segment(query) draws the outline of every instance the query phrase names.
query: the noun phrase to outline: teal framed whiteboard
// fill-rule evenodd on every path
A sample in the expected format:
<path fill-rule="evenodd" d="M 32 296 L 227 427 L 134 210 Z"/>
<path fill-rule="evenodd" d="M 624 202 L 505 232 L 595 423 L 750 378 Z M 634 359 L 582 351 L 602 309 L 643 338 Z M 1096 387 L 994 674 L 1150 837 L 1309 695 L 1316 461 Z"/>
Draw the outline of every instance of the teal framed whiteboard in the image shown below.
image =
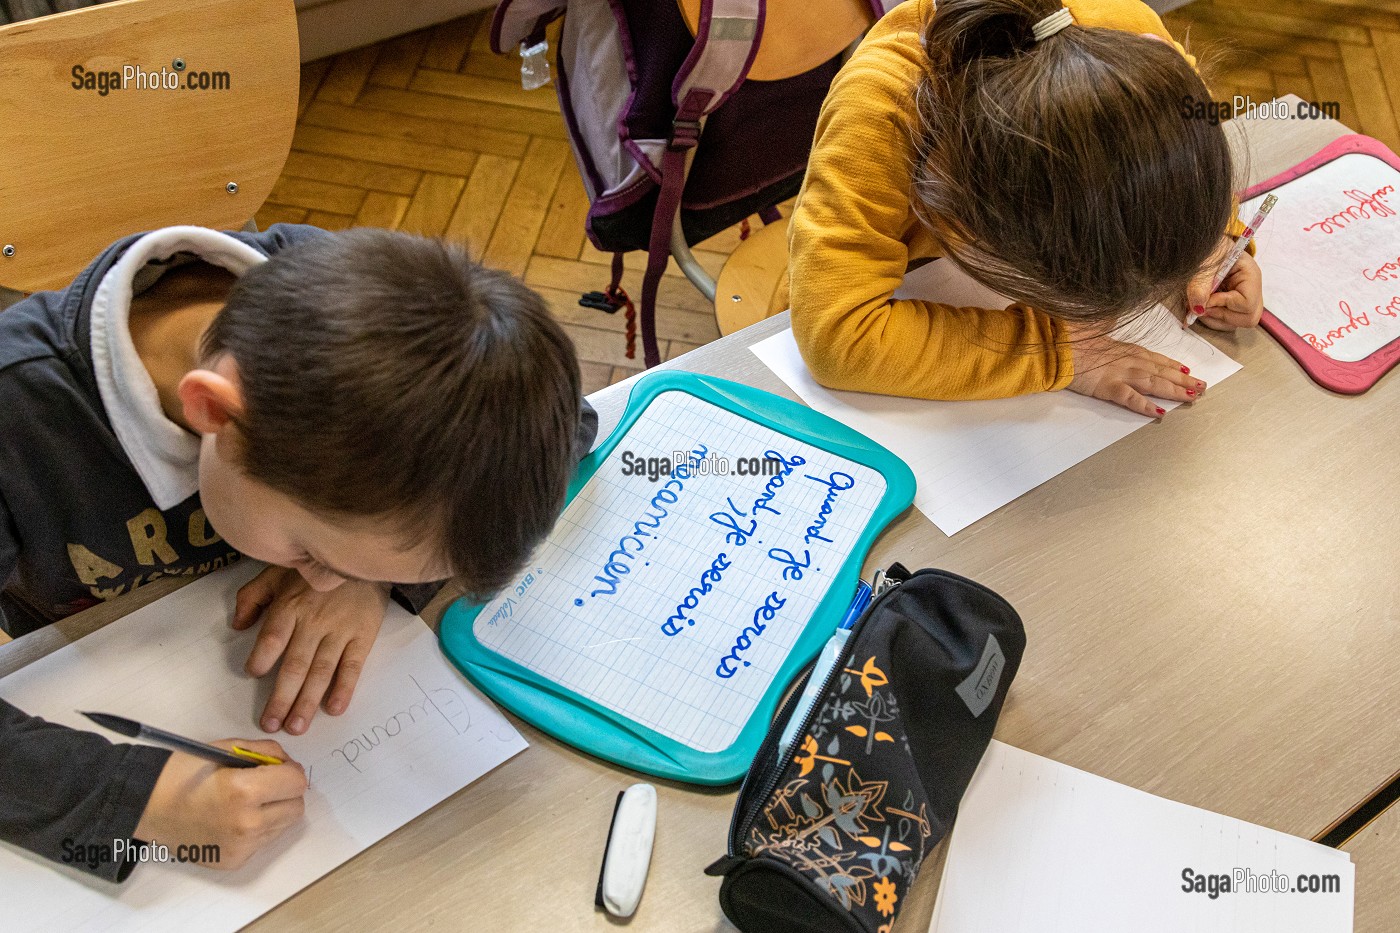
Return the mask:
<path fill-rule="evenodd" d="M 639 771 L 698 784 L 729 784 L 745 774 L 789 683 L 840 624 L 872 540 L 913 501 L 915 482 L 911 469 L 886 449 L 837 421 L 782 397 L 717 378 L 670 371 L 645 375 L 635 384 L 618 427 L 580 464 L 559 522 L 518 579 L 486 605 L 459 600 L 444 615 L 439 632 L 443 651 L 472 682 L 506 708 L 568 744 Z"/>

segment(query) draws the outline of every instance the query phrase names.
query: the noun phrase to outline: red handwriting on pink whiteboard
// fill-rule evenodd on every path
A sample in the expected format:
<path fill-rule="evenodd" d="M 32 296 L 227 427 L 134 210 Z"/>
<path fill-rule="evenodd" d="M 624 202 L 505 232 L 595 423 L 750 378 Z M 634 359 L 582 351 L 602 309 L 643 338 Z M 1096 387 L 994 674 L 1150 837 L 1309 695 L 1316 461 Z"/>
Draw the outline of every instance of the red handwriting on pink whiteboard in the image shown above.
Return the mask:
<path fill-rule="evenodd" d="M 1315 349 L 1320 351 L 1328 349 L 1342 339 L 1362 329 L 1373 326 L 1373 320 L 1367 312 L 1353 312 L 1347 301 L 1339 301 L 1339 308 L 1346 318 L 1346 322 L 1327 332 L 1322 339 L 1311 333 L 1301 335 Z M 1400 315 L 1400 296 L 1395 296 L 1387 305 L 1376 305 L 1375 312 L 1380 316 L 1394 318 Z"/>
<path fill-rule="evenodd" d="M 1387 262 L 1375 269 L 1362 269 L 1363 275 L 1369 281 L 1385 282 L 1400 279 L 1400 256 Z"/>
<path fill-rule="evenodd" d="M 1330 235 L 1344 229 L 1353 221 L 1394 216 L 1396 211 L 1387 205 L 1385 198 L 1395 192 L 1394 185 L 1386 185 L 1368 196 L 1364 191 L 1357 189 L 1348 190 L 1341 193 L 1353 202 L 1351 206 L 1331 216 L 1304 227 L 1304 232 L 1318 231 L 1326 235 Z"/>

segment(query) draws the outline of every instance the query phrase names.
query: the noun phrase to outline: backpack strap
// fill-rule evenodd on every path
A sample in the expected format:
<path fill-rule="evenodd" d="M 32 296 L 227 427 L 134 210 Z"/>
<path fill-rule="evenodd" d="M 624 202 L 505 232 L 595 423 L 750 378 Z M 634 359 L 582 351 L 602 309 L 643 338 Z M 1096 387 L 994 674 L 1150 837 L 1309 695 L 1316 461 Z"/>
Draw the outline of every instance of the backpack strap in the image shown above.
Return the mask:
<path fill-rule="evenodd" d="M 492 50 L 498 54 L 510 52 L 525 41 L 542 38 L 544 27 L 550 22 L 563 15 L 567 0 L 501 0 L 494 11 L 491 28 L 490 43 Z"/>
<path fill-rule="evenodd" d="M 744 81 L 761 41 L 767 0 L 702 0 L 694 44 L 672 84 L 672 101 L 675 107 L 672 130 L 659 167 L 661 180 L 651 226 L 647 266 L 641 298 L 641 328 L 645 365 L 649 368 L 660 362 L 655 329 L 655 302 L 660 281 L 670 257 L 671 234 L 680 210 L 689 154 L 698 145 L 705 117 L 730 97 Z"/>
<path fill-rule="evenodd" d="M 672 88 L 672 100 L 679 112 L 692 94 L 710 95 L 697 105 L 702 108 L 701 116 L 707 115 L 723 103 L 743 82 L 759 47 L 766 10 L 766 0 L 702 0 L 693 48 L 678 72 Z"/>

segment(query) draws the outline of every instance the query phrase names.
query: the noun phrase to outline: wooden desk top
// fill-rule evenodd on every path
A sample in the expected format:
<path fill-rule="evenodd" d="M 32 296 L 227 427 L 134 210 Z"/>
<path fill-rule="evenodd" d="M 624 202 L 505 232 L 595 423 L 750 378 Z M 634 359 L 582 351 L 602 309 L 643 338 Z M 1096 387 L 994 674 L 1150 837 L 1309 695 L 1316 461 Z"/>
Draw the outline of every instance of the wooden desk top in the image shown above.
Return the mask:
<path fill-rule="evenodd" d="M 1400 765 L 1400 575 L 1400 501 L 1389 465 L 1400 459 L 1400 376 L 1391 375 L 1362 397 L 1344 398 L 1318 388 L 1267 334 L 1210 337 L 1246 367 L 1198 403 L 1130 436 L 950 539 L 912 509 L 879 539 L 867 565 L 939 566 L 976 578 L 1003 593 L 1025 618 L 1030 645 L 996 735 L 1004 741 L 1145 790 L 1303 836 L 1312 836 L 1356 804 Z M 608 930 L 617 924 L 591 905 L 615 794 L 639 777 L 584 756 L 522 724 L 530 749 L 283 904 L 249 928 L 263 930 Z M 676 932 L 729 930 L 717 905 L 718 881 L 700 873 L 723 849 L 734 794 L 657 782 L 660 798 L 656 845 L 646 893 L 630 930 Z M 793 397 L 746 347 L 787 325 L 782 315 L 703 347 L 668 365 L 726 377 Z M 1270 177 L 1346 131 L 1336 122 L 1251 122 L 1252 178 Z M 0 673 L 133 608 L 137 602 L 103 606 L 0 649 Z M 941 867 L 941 852 L 927 862 L 895 930 L 926 931 Z M 625 390 L 601 393 L 596 401 L 606 430 L 625 400 Z M 1396 903 L 1372 908 L 1365 878 L 1358 898 L 1397 926 Z"/>
<path fill-rule="evenodd" d="M 1354 933 L 1393 933 L 1400 924 L 1400 886 L 1396 882 L 1400 877 L 1400 806 L 1393 806 L 1342 849 L 1352 854 L 1355 863 L 1358 892 L 1365 892 L 1365 896 L 1357 895 Z"/>

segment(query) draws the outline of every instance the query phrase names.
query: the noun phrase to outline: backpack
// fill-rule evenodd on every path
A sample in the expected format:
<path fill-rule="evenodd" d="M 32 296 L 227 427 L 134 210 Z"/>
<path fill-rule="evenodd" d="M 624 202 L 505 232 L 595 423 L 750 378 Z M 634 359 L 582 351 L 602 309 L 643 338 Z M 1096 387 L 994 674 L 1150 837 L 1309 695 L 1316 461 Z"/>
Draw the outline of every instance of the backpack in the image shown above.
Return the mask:
<path fill-rule="evenodd" d="M 654 320 L 657 288 L 673 249 L 685 274 L 712 300 L 714 285 L 690 255 L 688 247 L 757 213 L 768 223 L 777 217 L 775 205 L 799 191 L 822 101 L 845 56 L 840 53 L 804 73 L 776 80 L 746 80 L 763 36 L 768 0 L 501 0 L 492 23 L 491 46 L 498 53 L 520 45 L 526 80 L 545 69 L 545 26 L 564 16 L 555 65 L 557 94 L 590 203 L 586 232 L 597 249 L 615 253 L 609 290 L 588 293 L 579 304 L 609 311 L 629 307 L 627 357 L 634 357 L 635 318 L 630 300 L 620 288 L 623 252 L 640 249 L 649 252 L 639 314 L 645 365 L 660 363 Z M 878 19 L 898 0 L 849 0 Z M 694 14 L 694 35 L 681 8 L 684 2 Z"/>

